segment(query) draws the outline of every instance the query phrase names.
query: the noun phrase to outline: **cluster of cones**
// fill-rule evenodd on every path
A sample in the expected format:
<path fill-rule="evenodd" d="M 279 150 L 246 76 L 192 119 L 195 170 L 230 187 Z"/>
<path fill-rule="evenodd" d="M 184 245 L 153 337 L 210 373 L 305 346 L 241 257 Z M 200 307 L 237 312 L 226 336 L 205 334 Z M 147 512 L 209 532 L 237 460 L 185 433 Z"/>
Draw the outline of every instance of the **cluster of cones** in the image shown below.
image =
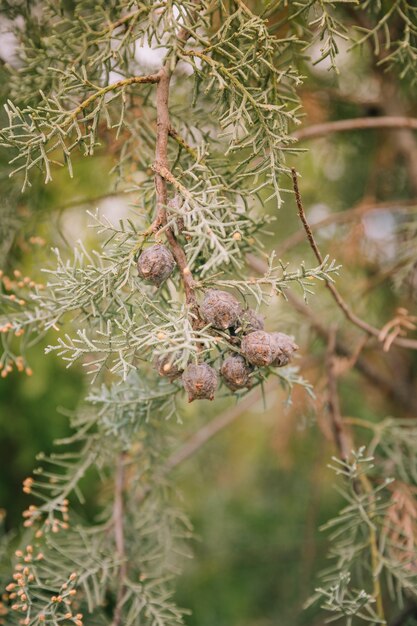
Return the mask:
<path fill-rule="evenodd" d="M 251 386 L 254 372 L 260 367 L 281 367 L 287 365 L 298 347 L 290 336 L 280 332 L 268 332 L 264 330 L 264 320 L 254 309 L 244 309 L 238 299 L 226 291 L 211 289 L 206 291 L 199 308 L 201 318 L 214 329 L 230 335 L 230 343 L 232 350 L 224 359 L 220 368 L 220 376 L 225 385 L 234 392 Z M 218 372 L 206 362 L 188 364 L 184 370 L 175 365 L 180 359 L 180 355 L 170 353 L 155 360 L 155 366 L 160 375 L 173 381 L 180 377 L 187 393 L 189 402 L 198 399 L 213 399 L 219 384 Z M 175 262 L 169 249 L 161 244 L 155 244 L 142 253 L 138 261 L 139 276 L 159 286 L 169 277 L 175 267 Z"/>

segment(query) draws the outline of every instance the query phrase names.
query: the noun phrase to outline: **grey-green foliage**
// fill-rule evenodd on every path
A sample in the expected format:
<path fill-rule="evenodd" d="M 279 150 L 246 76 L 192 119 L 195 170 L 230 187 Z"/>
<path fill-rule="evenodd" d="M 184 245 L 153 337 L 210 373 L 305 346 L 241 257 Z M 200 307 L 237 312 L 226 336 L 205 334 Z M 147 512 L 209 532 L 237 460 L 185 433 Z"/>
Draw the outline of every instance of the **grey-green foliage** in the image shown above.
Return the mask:
<path fill-rule="evenodd" d="M 417 551 L 414 541 L 415 525 L 415 490 L 417 477 L 415 456 L 417 439 L 416 421 L 387 419 L 378 424 L 362 423 L 373 435 L 369 448 L 353 451 L 351 458 L 345 462 L 334 459 L 333 469 L 340 478 L 337 489 L 345 502 L 338 515 L 321 528 L 328 533 L 330 566 L 322 574 L 321 585 L 311 601 L 320 601 L 323 607 L 332 616 L 330 621 L 344 618 L 346 626 L 363 623 L 379 624 L 386 623 L 377 608 L 377 596 L 382 594 L 380 600 L 386 602 L 386 591 L 401 605 L 405 596 L 416 596 L 417 582 L 417 572 L 415 566 Z"/>
<path fill-rule="evenodd" d="M 108 624 L 118 593 L 120 564 L 125 557 L 118 554 L 113 538 L 115 520 L 111 504 L 104 506 L 96 525 L 86 527 L 75 512 L 68 511 L 68 497 L 72 494 L 83 504 L 83 478 L 94 470 L 104 490 L 112 489 L 114 467 L 123 458 L 125 476 L 129 477 L 129 496 L 126 500 L 123 516 L 125 549 L 130 561 L 123 588 L 123 624 L 181 624 L 182 613 L 171 600 L 171 577 L 179 572 L 179 563 L 187 554 L 183 545 L 191 530 L 189 522 L 173 503 L 172 490 L 160 466 L 167 450 L 168 434 L 166 420 L 172 390 L 167 390 L 168 382 L 160 381 L 153 389 L 136 373 L 126 384 L 97 389 L 90 394 L 85 405 L 70 418 L 75 435 L 57 443 L 57 451 L 50 456 L 39 455 L 40 466 L 34 470 L 34 477 L 30 485 L 30 492 L 39 502 L 39 506 L 31 506 L 24 514 L 29 533 L 24 539 L 23 557 L 16 554 L 15 573 L 27 554 L 33 555 L 26 563 L 35 577 L 25 576 L 21 586 L 26 597 L 22 611 L 30 623 L 59 624 L 69 613 L 82 615 L 92 624 Z M 19 623 L 21 612 L 11 615 L 11 623 Z"/>
<path fill-rule="evenodd" d="M 160 63 L 170 63 L 174 71 L 170 96 L 171 118 L 167 219 L 158 236 L 172 228 L 183 248 L 196 283 L 197 298 L 207 286 L 228 288 L 246 304 L 265 306 L 293 285 L 307 295 L 316 280 L 331 280 L 338 269 L 329 258 L 320 266 L 294 268 L 270 255 L 265 277 L 250 277 L 245 261 L 247 252 L 263 252 L 258 236 L 268 222 L 256 209 L 268 199 L 279 207 L 288 188 L 286 154 L 296 150 L 290 130 L 301 121 L 297 90 L 302 80 L 298 69 L 305 55 L 305 39 L 313 37 L 323 42 L 320 60 L 329 57 L 336 66 L 339 37 L 348 37 L 343 15 L 352 7 L 371 18 L 367 39 L 377 37 L 384 7 L 358 6 L 354 1 L 263 2 L 255 15 L 242 0 L 218 2 L 101 0 L 47 2 L 2 2 L 1 14 L 16 19 L 16 34 L 20 43 L 17 66 L 8 68 L 10 91 L 6 109 L 8 122 L 0 132 L 1 145 L 10 152 L 12 172 L 26 189 L 38 169 L 48 183 L 57 167 L 64 166 L 70 175 L 81 156 L 93 157 L 98 151 L 111 148 L 114 178 L 119 189 L 137 192 L 131 218 L 114 225 L 98 214 L 90 216 L 103 244 L 92 252 L 82 240 L 69 257 L 55 249 L 55 265 L 47 269 L 47 283 L 28 292 L 26 283 L 13 294 L 6 282 L 0 295 L 3 353 L 1 364 L 6 375 L 10 367 L 24 368 L 27 347 L 51 330 L 56 333 L 46 351 L 56 350 L 70 364 L 80 359 L 96 382 L 84 405 L 71 420 L 75 433 L 63 451 L 44 459 L 26 488 L 41 503 L 26 513 L 27 536 L 44 558 L 29 560 L 33 578 L 24 585 L 28 601 L 18 601 L 9 623 L 58 624 L 66 617 L 67 603 L 50 599 L 74 587 L 79 610 L 89 624 L 110 624 L 115 603 L 122 609 L 122 624 L 169 626 L 181 622 L 182 615 L 170 600 L 171 576 L 177 572 L 183 538 L 189 534 L 188 523 L 172 504 L 171 488 L 163 470 L 169 443 L 168 417 L 182 418 L 183 398 L 181 384 L 159 379 L 151 367 L 155 358 L 172 352 L 179 367 L 201 357 L 217 367 L 225 351 L 236 349 L 224 333 L 192 326 L 192 314 L 185 303 L 178 271 L 158 291 L 138 279 L 135 267 L 137 256 L 150 239 L 142 235 L 154 218 L 155 194 L 153 170 L 156 139 L 154 77 L 144 84 L 139 80 L 147 71 L 136 61 L 136 47 L 147 45 L 161 53 Z M 127 485 L 123 521 L 128 565 L 120 582 L 123 563 L 114 538 L 114 514 L 106 504 L 96 525 L 88 527 L 67 509 L 67 498 L 81 498 L 84 475 L 95 473 L 110 503 L 115 465 L 124 463 Z M 349 590 L 349 573 L 338 573 L 323 593 L 327 605 L 344 614 L 360 609 L 372 617 L 372 593 Z M 407 23 L 415 14 L 409 3 L 397 2 L 383 23 L 399 15 L 405 24 L 409 44 L 393 45 L 390 61 L 407 64 L 413 53 L 415 29 Z M 369 531 L 375 495 L 366 494 L 347 515 L 349 529 Z M 253 377 L 254 385 L 260 385 L 273 373 L 287 390 L 297 383 L 312 391 L 293 366 L 277 372 L 267 368 Z M 265 21 L 275 10 L 278 22 Z M 190 36 L 179 40 L 181 28 Z"/>
<path fill-rule="evenodd" d="M 23 307 L 3 293 L 2 298 L 9 311 L 3 318 L 3 324 L 8 326 L 2 337 L 4 346 L 3 361 L 4 366 L 18 358 L 13 351 L 16 332 L 24 332 L 21 348 L 23 353 L 26 346 L 52 328 L 59 332 L 64 319 L 73 319 L 77 328 L 58 335 L 56 343 L 49 346 L 47 351 L 56 350 L 70 363 L 85 356 L 90 356 L 84 365 L 97 376 L 104 367 L 126 379 L 129 372 L 137 367 L 139 360 L 150 362 L 162 354 L 173 353 L 180 356 L 182 367 L 191 359 L 196 359 L 202 347 L 209 358 L 218 358 L 219 339 L 208 326 L 198 330 L 193 328 L 187 308 L 172 283 L 155 293 L 154 287 L 144 284 L 137 276 L 135 260 L 138 250 L 144 241 L 135 223 L 121 221 L 117 228 L 95 216 L 95 220 L 101 233 L 106 235 L 103 249 L 88 252 L 82 242 L 75 248 L 73 258 L 64 260 L 59 250 L 54 251 L 57 261 L 57 268 L 46 270 L 49 279 L 46 288 L 35 290 L 23 312 L 15 312 Z M 278 293 L 285 294 L 285 290 L 293 283 L 300 285 L 305 294 L 311 293 L 312 280 L 330 279 L 338 268 L 326 259 L 322 265 L 308 269 L 303 266 L 292 272 L 283 264 L 276 266 L 272 263 L 264 277 L 248 279 L 243 269 L 215 275 L 210 279 L 202 279 L 199 285 L 201 291 L 206 285 L 236 289 L 243 297 L 260 305 Z M 208 248 L 200 263 L 201 273 L 205 273 L 204 257 L 213 263 L 218 247 L 211 252 Z M 234 226 L 244 231 L 246 220 L 243 214 L 241 222 L 235 221 Z M 237 243 L 233 240 L 233 249 L 229 253 L 239 254 Z M 195 237 L 196 247 L 201 250 L 201 237 Z M 228 344 L 225 333 L 222 348 Z M 194 227 L 199 224 L 196 217 Z"/>

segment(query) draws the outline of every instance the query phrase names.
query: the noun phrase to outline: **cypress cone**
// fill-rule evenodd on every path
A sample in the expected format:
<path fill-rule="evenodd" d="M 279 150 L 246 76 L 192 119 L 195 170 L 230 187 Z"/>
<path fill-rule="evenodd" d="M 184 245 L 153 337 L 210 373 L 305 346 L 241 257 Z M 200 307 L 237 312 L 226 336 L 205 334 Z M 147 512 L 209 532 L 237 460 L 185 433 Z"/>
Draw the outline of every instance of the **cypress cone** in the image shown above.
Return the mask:
<path fill-rule="evenodd" d="M 270 364 L 275 367 L 282 367 L 288 365 L 291 359 L 294 352 L 298 350 L 298 347 L 291 337 L 283 333 L 277 332 L 272 333 L 275 356 L 273 362 Z"/>
<path fill-rule="evenodd" d="M 170 250 L 162 244 L 155 244 L 143 251 L 138 260 L 137 267 L 139 275 L 141 278 L 150 282 L 159 287 L 172 273 L 175 267 L 175 260 Z"/>
<path fill-rule="evenodd" d="M 240 303 L 234 296 L 227 292 L 219 290 L 211 289 L 206 292 L 202 303 L 200 309 L 202 317 L 206 322 L 211 324 L 213 328 L 225 330 L 237 324 L 242 311 Z"/>
<path fill-rule="evenodd" d="M 218 384 L 218 379 L 216 371 L 206 363 L 199 364 L 189 364 L 182 375 L 182 379 L 184 387 L 188 395 L 188 401 L 191 402 L 196 399 L 206 399 L 213 400 Z"/>
<path fill-rule="evenodd" d="M 246 387 L 249 387 L 251 383 L 250 376 L 254 368 L 248 364 L 242 356 L 237 354 L 230 354 L 224 361 L 220 371 L 224 382 L 233 392 Z"/>
<path fill-rule="evenodd" d="M 241 343 L 241 350 L 242 354 L 249 363 L 256 366 L 266 366 L 271 365 L 275 358 L 274 341 L 273 337 L 269 332 L 258 330 L 244 336 Z"/>

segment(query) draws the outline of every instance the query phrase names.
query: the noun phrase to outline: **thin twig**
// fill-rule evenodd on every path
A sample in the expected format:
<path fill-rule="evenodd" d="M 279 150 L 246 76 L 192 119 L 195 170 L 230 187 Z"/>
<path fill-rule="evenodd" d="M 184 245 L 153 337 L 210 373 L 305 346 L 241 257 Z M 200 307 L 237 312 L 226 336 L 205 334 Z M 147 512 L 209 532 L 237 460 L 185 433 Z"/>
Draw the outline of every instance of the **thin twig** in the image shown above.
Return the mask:
<path fill-rule="evenodd" d="M 380 552 L 378 546 L 378 540 L 376 530 L 374 524 L 369 524 L 369 544 L 372 568 L 373 584 L 373 595 L 375 599 L 376 607 L 376 612 L 382 623 L 386 624 L 381 584 L 379 575 L 381 570 L 380 563 Z M 371 482 L 365 474 L 361 474 L 359 478 L 360 483 L 364 492 L 367 493 L 370 499 L 370 515 L 371 519 L 376 514 L 375 497 Z"/>
<path fill-rule="evenodd" d="M 326 355 L 326 364 L 328 379 L 329 406 L 332 423 L 333 436 L 341 459 L 346 462 L 349 458 L 352 447 L 350 444 L 344 421 L 342 417 L 337 387 L 336 360 L 336 328 L 333 326 L 330 330 L 327 350 Z M 377 613 L 381 620 L 385 620 L 381 586 L 379 576 L 379 553 L 376 532 L 374 526 L 369 526 L 369 540 L 372 566 L 373 582 Z M 368 494 L 371 499 L 371 511 L 375 515 L 375 502 L 371 485 L 367 477 L 364 475 L 359 478 L 363 491 Z M 359 482 L 355 485 L 355 489 L 359 489 Z"/>
<path fill-rule="evenodd" d="M 121 453 L 118 459 L 116 468 L 114 492 L 113 515 L 114 535 L 117 555 L 120 562 L 118 578 L 118 589 L 113 618 L 112 626 L 120 626 L 122 617 L 122 603 L 124 595 L 124 583 L 127 571 L 124 532 L 124 509 L 123 498 L 125 473 L 124 471 L 125 455 Z"/>
<path fill-rule="evenodd" d="M 100 34 L 104 34 L 108 32 L 112 32 L 116 29 L 123 25 L 127 22 L 133 19 L 136 19 L 140 14 L 151 10 L 154 11 L 158 9 L 166 7 L 166 2 L 159 2 L 161 3 L 156 3 L 149 9 L 148 7 L 137 9 L 123 16 L 114 22 L 110 23 Z"/>
<path fill-rule="evenodd" d="M 346 132 L 354 130 L 373 129 L 385 128 L 390 129 L 412 129 L 417 130 L 417 119 L 405 116 L 383 116 L 379 117 L 366 117 L 340 120 L 308 126 L 292 133 L 292 137 L 300 141 L 312 139 L 339 132 Z"/>
<path fill-rule="evenodd" d="M 353 312 L 337 290 L 333 283 L 328 280 L 324 279 L 327 287 L 336 303 L 342 311 L 347 319 L 366 333 L 379 339 L 381 330 L 373 326 L 360 318 Z M 312 231 L 308 223 L 305 213 L 298 184 L 298 179 L 296 169 L 292 168 L 292 177 L 295 196 L 299 216 L 302 223 L 311 247 L 319 263 L 323 264 L 323 258 L 316 242 Z M 417 350 L 417 340 L 397 337 L 392 344 L 402 347 Z"/>
<path fill-rule="evenodd" d="M 179 146 L 187 152 L 196 161 L 198 161 L 198 156 L 197 152 L 193 147 L 188 144 L 176 129 L 172 126 L 170 126 L 169 131 L 169 136 L 175 140 Z"/>
<path fill-rule="evenodd" d="M 68 123 L 76 119 L 78 115 L 97 99 L 112 91 L 115 91 L 133 84 L 140 84 L 157 83 L 159 80 L 159 73 L 142 76 L 135 76 L 123 79 L 99 89 L 82 102 L 72 111 L 68 112 L 68 121 L 63 123 Z"/>

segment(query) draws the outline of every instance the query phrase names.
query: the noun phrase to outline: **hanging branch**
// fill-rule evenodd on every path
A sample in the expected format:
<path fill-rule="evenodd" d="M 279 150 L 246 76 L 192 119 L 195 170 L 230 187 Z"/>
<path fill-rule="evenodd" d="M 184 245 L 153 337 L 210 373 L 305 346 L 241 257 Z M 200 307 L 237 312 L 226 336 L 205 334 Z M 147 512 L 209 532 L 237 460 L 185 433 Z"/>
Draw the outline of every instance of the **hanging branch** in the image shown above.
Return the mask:
<path fill-rule="evenodd" d="M 353 313 L 349 306 L 342 297 L 332 282 L 325 279 L 326 285 L 336 303 L 347 319 L 366 333 L 379 339 L 381 335 L 381 330 L 376 328 Z M 298 214 L 302 223 L 310 245 L 316 257 L 320 263 L 323 263 L 323 258 L 316 242 L 312 231 L 308 223 L 305 213 L 298 184 L 297 171 L 292 167 L 292 179 L 296 202 L 298 209 Z M 417 350 L 417 340 L 397 337 L 392 342 L 392 344 L 401 347 Z"/>

